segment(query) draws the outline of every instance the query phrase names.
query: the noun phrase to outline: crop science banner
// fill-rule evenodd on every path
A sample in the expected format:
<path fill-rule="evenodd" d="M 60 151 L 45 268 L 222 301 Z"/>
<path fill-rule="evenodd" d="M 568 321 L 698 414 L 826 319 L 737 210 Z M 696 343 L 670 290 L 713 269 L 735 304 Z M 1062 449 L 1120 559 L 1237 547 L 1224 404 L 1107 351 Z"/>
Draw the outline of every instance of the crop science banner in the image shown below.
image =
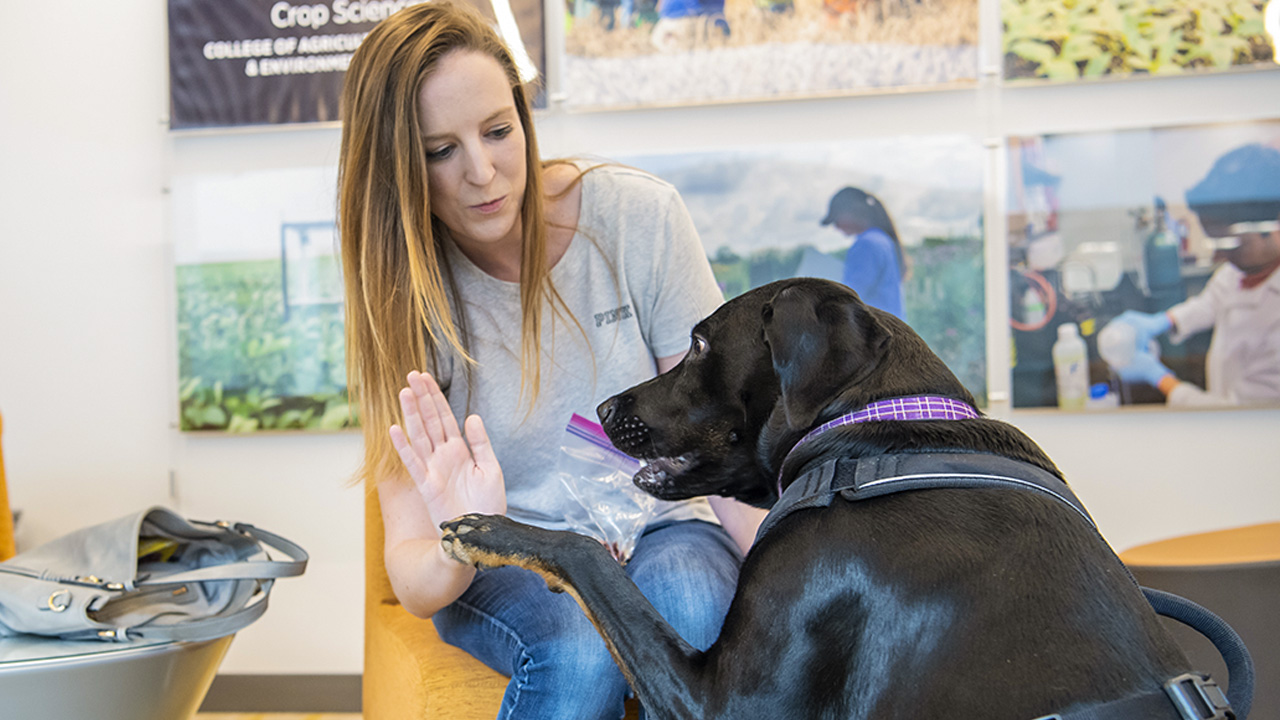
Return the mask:
<path fill-rule="evenodd" d="M 302 0 L 169 0 L 171 129 L 337 121 L 343 77 L 356 48 L 377 22 L 424 0 L 327 0 L 311 3 Z M 542 6 L 540 0 L 472 0 L 479 11 L 494 20 L 516 56 L 542 69 Z"/>

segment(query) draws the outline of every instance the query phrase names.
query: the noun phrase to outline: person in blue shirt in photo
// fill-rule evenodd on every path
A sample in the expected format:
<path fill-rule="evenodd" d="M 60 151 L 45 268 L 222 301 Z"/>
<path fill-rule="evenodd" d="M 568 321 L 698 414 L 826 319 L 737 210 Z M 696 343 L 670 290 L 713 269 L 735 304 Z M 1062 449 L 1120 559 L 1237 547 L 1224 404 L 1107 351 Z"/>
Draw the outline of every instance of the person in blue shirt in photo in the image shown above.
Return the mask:
<path fill-rule="evenodd" d="M 832 225 L 853 240 L 845 258 L 841 282 L 855 291 L 864 302 L 905 320 L 902 283 L 909 275 L 909 266 L 890 215 L 876 196 L 854 187 L 844 187 L 831 198 L 828 211 L 821 224 L 825 226 Z"/>

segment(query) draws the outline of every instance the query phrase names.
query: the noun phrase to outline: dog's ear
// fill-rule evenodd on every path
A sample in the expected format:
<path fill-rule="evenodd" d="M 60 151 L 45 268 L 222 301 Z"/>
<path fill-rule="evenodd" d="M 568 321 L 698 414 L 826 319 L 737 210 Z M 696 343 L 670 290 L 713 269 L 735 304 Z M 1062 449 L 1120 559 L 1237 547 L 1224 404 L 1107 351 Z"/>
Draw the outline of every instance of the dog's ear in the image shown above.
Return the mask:
<path fill-rule="evenodd" d="M 892 334 L 853 292 L 831 293 L 804 286 L 792 286 L 782 290 L 763 308 L 764 334 L 770 349 L 774 370 L 780 381 L 787 424 L 794 429 L 806 429 L 812 425 L 818 414 L 841 390 L 861 382 L 877 368 L 884 357 Z"/>

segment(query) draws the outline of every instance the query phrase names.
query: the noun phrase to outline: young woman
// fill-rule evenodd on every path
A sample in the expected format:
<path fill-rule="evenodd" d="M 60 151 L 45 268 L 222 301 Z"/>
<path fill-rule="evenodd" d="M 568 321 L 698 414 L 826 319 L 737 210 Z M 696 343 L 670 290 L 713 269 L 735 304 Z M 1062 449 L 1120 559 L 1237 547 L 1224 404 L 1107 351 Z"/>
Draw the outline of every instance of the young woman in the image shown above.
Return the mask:
<path fill-rule="evenodd" d="M 468 512 L 501 513 L 542 527 L 563 528 L 572 503 L 555 476 L 557 452 L 572 412 L 592 418 L 598 402 L 675 365 L 687 349 L 689 329 L 722 300 L 686 209 L 671 186 L 636 170 L 539 159 L 529 102 L 509 53 L 486 20 L 464 7 L 440 0 L 403 9 L 375 27 L 352 58 L 344 90 L 338 209 L 346 286 L 349 382 L 359 400 L 366 447 L 364 477 L 376 483 L 386 530 L 385 563 L 398 598 L 411 613 L 433 619 L 441 636 L 511 678 L 499 718 L 620 718 L 627 687 L 598 635 L 571 598 L 549 592 L 540 577 L 516 567 L 478 571 L 451 560 L 439 547 L 438 523 Z M 736 584 L 738 566 L 763 513 L 718 497 L 665 505 L 635 547 L 627 572 L 655 606 L 691 644 L 707 647 L 716 637 Z"/>
<path fill-rule="evenodd" d="M 857 292 L 862 300 L 868 304 L 891 313 L 901 319 L 906 320 L 902 284 L 909 275 L 909 267 L 893 222 L 886 208 L 876 196 L 854 187 L 844 187 L 830 199 L 828 212 L 821 225 L 833 225 L 853 240 L 845 258 L 842 282 Z"/>

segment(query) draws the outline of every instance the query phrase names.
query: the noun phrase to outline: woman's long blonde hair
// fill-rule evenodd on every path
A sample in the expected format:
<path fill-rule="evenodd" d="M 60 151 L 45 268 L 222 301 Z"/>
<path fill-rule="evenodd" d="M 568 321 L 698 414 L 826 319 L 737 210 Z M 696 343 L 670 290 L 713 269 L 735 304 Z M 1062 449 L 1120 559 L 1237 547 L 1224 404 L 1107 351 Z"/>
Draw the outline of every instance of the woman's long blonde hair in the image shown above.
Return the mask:
<path fill-rule="evenodd" d="M 437 357 L 451 354 L 470 364 L 464 317 L 443 246 L 448 229 L 431 215 L 422 121 L 419 109 L 419 90 L 444 56 L 459 50 L 477 51 L 495 59 L 507 76 L 526 141 L 527 178 L 521 216 L 523 238 L 520 277 L 522 316 L 522 385 L 528 384 L 536 401 L 540 372 L 541 311 L 545 301 L 554 306 L 560 299 L 551 284 L 547 256 L 548 233 L 540 159 L 535 138 L 529 98 L 510 53 L 493 28 L 475 11 L 447 0 L 436 0 L 398 11 L 374 27 L 356 51 L 347 72 L 342 97 L 343 124 L 338 177 L 338 218 L 345 288 L 346 353 L 349 391 L 358 402 L 366 446 L 361 478 L 378 480 L 404 471 L 387 435 L 390 426 L 401 420 L 397 396 L 412 369 L 428 370 L 438 376 Z"/>

